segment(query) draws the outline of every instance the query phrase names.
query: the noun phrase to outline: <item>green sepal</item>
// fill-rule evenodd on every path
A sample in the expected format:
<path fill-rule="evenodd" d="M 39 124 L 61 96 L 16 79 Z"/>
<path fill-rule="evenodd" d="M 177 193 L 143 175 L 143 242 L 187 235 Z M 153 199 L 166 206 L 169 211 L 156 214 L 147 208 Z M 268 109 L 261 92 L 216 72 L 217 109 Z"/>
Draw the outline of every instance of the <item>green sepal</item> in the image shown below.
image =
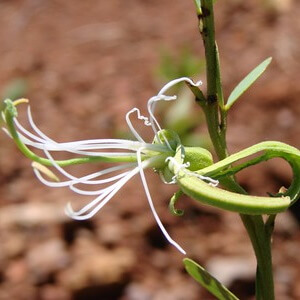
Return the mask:
<path fill-rule="evenodd" d="M 201 266 L 192 260 L 193 259 L 186 258 L 183 261 L 186 270 L 191 277 L 192 277 L 199 283 L 208 291 L 216 297 L 217 299 L 222 300 L 237 300 L 239 299 L 206 270 Z"/>

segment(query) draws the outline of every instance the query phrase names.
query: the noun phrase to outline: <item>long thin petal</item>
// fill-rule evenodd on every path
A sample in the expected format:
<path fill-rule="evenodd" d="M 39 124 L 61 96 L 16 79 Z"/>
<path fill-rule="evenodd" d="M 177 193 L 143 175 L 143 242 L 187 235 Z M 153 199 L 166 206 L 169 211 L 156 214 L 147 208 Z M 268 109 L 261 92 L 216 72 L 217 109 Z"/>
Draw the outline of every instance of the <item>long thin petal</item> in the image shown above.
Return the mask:
<path fill-rule="evenodd" d="M 170 236 L 163 225 L 155 209 L 147 183 L 144 173 L 142 163 L 140 149 L 138 152 L 137 150 L 137 155 L 138 167 L 143 186 L 146 194 L 147 199 L 153 215 L 159 227 L 166 239 L 182 253 L 185 255 L 186 253 L 181 246 L 178 245 Z"/>
<path fill-rule="evenodd" d="M 70 204 L 66 207 L 66 212 L 68 215 L 74 219 L 80 220 L 84 220 L 92 217 L 93 216 L 108 203 L 117 192 L 134 176 L 139 172 L 139 168 L 137 167 L 131 171 L 128 175 L 121 179 L 115 187 L 104 197 L 104 194 L 103 194 L 99 196 L 87 205 L 85 206 L 80 210 L 76 212 L 74 212 Z M 92 208 L 93 207 L 94 207 L 89 213 L 85 214 L 83 214 Z M 93 206 L 98 205 L 95 207 Z"/>
<path fill-rule="evenodd" d="M 45 142 L 54 143 L 55 145 L 55 141 L 50 138 L 39 129 L 34 122 L 32 116 L 30 106 L 28 106 L 27 113 L 29 122 L 33 130 L 43 139 L 44 139 Z"/>
<path fill-rule="evenodd" d="M 22 126 L 17 119 L 18 118 L 14 118 L 14 121 L 16 128 L 24 134 L 31 138 L 31 139 L 36 141 L 40 143 L 45 143 L 45 140 L 38 136 L 33 134 Z"/>

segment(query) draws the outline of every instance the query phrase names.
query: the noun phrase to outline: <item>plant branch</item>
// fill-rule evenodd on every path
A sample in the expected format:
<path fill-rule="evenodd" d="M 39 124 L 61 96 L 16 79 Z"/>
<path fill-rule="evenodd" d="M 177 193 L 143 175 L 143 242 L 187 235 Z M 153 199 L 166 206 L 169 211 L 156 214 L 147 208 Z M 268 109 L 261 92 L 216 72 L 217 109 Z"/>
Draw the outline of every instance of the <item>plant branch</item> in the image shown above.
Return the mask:
<path fill-rule="evenodd" d="M 222 160 L 228 156 L 226 141 L 226 137 L 227 121 L 226 123 L 227 114 L 224 108 L 224 100 L 220 72 L 219 55 L 217 45 L 215 41 L 215 33 L 213 4 L 213 0 L 195 0 L 199 24 L 199 29 L 204 43 L 206 62 L 207 94 L 206 102 L 202 101 L 198 102 L 202 107 L 206 117 L 209 133 L 216 152 L 219 159 Z M 271 236 L 272 232 L 268 222 L 264 224 L 262 216 L 255 216 L 240 214 L 241 218 L 251 240 L 257 260 L 258 268 L 257 266 L 256 291 L 257 300 L 274 300 L 274 290 L 271 255 Z M 243 194 L 247 194 L 238 184 L 233 177 L 227 177 L 227 183 L 223 179 L 223 184 L 232 191 Z"/>

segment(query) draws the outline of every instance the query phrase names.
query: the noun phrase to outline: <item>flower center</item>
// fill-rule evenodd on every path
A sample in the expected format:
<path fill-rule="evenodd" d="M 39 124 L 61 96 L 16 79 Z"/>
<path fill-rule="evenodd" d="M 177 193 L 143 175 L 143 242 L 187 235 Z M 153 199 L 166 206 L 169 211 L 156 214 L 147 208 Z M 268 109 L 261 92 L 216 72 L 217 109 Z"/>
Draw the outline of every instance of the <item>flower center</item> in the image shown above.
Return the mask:
<path fill-rule="evenodd" d="M 177 148 L 181 143 L 180 139 L 178 135 L 175 131 L 168 129 L 163 129 L 159 131 L 158 132 L 153 141 L 153 144 L 162 144 L 166 146 L 172 151 L 174 151 L 174 155 Z"/>

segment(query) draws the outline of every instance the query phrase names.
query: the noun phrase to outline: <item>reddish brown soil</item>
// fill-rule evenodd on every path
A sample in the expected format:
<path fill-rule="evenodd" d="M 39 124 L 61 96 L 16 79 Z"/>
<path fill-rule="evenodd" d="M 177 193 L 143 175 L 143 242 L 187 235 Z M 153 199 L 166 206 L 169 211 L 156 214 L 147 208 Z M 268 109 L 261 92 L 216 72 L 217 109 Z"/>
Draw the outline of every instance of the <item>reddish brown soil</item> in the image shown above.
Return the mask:
<path fill-rule="evenodd" d="M 162 45 L 176 55 L 183 46 L 189 45 L 195 55 L 203 58 L 202 44 L 197 29 L 197 22 L 192 1 L 120 0 L 101 1 L 57 0 L 12 0 L 0 2 L 0 85 L 3 97 L 8 86 L 18 87 L 15 78 L 26 80 L 27 88 L 23 96 L 29 97 L 35 120 L 42 130 L 57 141 L 114 137 L 126 133 L 124 114 L 135 105 L 145 111 L 148 98 L 157 93 L 163 82 L 155 76 Z M 51 189 L 39 183 L 32 172 L 29 161 L 23 158 L 5 134 L 1 134 L 0 141 L 0 299 L 26 299 L 63 300 L 70 299 L 175 300 L 214 299 L 184 273 L 181 255 L 164 240 L 151 215 L 139 178 L 133 180 L 93 219 L 83 222 L 72 221 L 63 214 L 63 207 L 69 200 L 73 203 L 87 200 L 64 189 Z M 232 110 L 229 119 L 228 142 L 230 151 L 234 152 L 263 140 L 278 140 L 300 147 L 299 135 L 300 93 L 299 77 L 300 45 L 300 1 L 264 1 L 218 0 L 216 9 L 217 33 L 221 55 L 224 87 L 227 96 L 237 82 L 253 67 L 268 56 L 273 56 L 272 65 L 260 80 Z M 163 184 L 155 174 L 147 174 L 150 187 L 159 214 L 172 235 L 188 251 L 188 255 L 206 266 L 222 279 L 243 299 L 254 299 L 253 293 L 255 270 L 255 262 L 249 241 L 237 215 L 200 205 L 185 197 L 179 203 L 187 212 L 179 219 L 168 212 L 167 205 L 174 188 Z M 274 237 L 274 270 L 277 299 L 300 299 L 300 258 L 299 254 L 300 236 L 298 221 L 289 212 L 279 216 Z M 253 194 L 264 194 L 289 184 L 290 172 L 287 166 L 278 159 L 240 174 L 241 183 Z M 20 120 L 26 121 L 25 113 L 21 108 Z"/>

